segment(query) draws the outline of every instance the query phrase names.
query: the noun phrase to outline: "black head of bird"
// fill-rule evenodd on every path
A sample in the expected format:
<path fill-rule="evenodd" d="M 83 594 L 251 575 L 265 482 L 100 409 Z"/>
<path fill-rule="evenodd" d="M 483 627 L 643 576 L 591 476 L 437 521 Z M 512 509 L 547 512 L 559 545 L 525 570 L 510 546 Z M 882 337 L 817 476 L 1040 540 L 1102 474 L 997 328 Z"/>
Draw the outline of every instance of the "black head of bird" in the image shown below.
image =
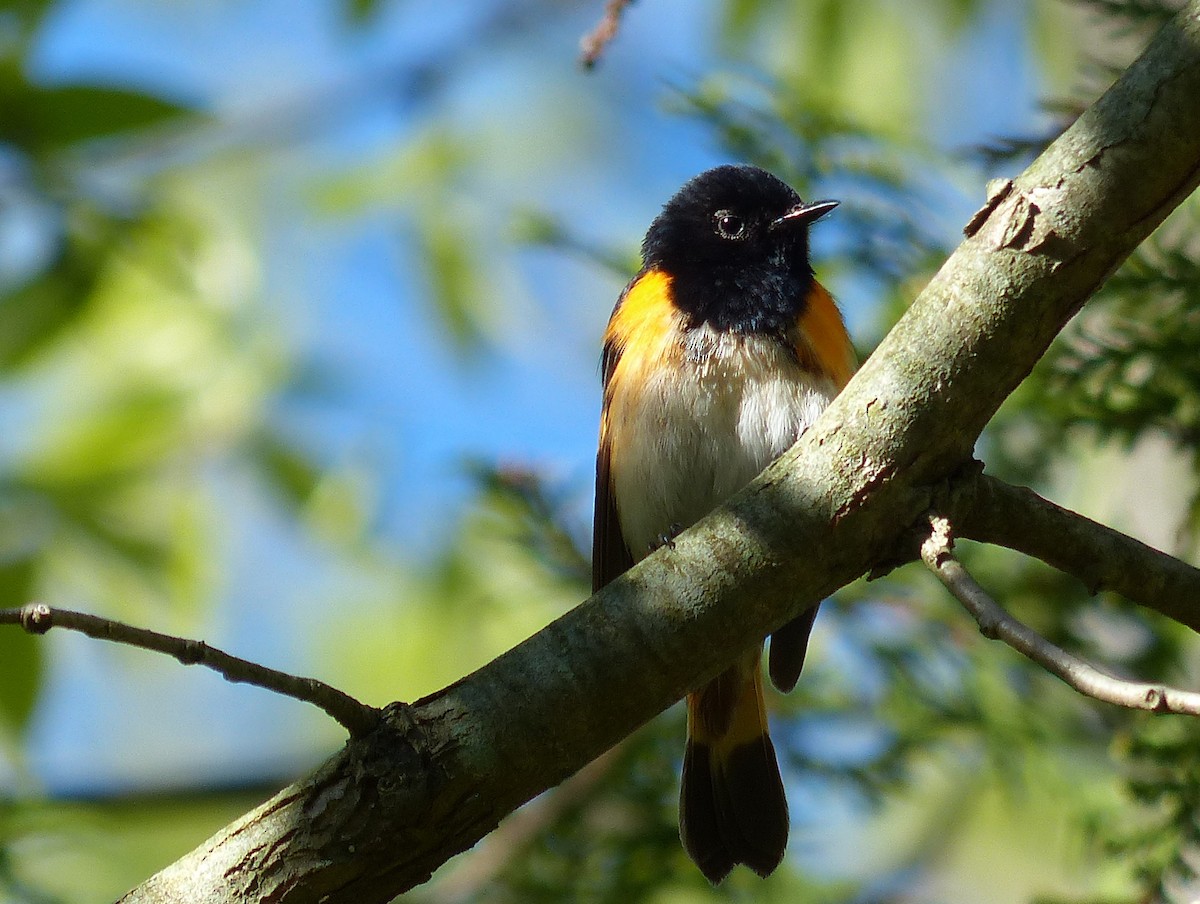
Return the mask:
<path fill-rule="evenodd" d="M 644 266 L 658 268 L 673 277 L 676 298 L 695 323 L 708 323 L 717 329 L 738 332 L 776 332 L 794 321 L 813 277 L 808 248 L 808 226 L 838 205 L 836 201 L 805 203 L 789 185 L 757 167 L 727 165 L 708 170 L 686 183 L 664 207 L 647 232 L 643 245 Z"/>

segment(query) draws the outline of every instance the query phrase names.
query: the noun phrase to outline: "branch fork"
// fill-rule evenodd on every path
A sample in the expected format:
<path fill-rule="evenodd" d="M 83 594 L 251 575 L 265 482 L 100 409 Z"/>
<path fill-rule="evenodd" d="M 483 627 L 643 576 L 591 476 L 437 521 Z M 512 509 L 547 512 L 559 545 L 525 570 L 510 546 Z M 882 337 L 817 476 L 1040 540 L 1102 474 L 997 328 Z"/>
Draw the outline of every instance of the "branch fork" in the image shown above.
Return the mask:
<path fill-rule="evenodd" d="M 1160 683 L 1146 683 L 1122 679 L 1059 647 L 1013 616 L 990 596 L 953 553 L 953 535 L 950 519 L 932 513 L 929 517 L 930 533 L 921 546 L 921 558 L 929 569 L 974 618 L 985 638 L 1000 640 L 1061 679 L 1078 692 L 1101 701 L 1124 707 L 1162 713 L 1200 715 L 1200 693 L 1176 688 Z"/>

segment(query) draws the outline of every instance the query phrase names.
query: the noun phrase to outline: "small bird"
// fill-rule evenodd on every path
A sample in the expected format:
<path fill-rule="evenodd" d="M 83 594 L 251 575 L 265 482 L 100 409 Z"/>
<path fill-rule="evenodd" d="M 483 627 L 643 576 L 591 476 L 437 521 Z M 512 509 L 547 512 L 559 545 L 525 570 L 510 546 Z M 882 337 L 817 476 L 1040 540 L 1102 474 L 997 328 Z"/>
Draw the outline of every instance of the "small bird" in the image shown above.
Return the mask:
<path fill-rule="evenodd" d="M 809 257 L 808 227 L 838 205 L 834 200 L 806 204 L 790 186 L 758 167 L 726 165 L 704 172 L 684 185 L 651 224 L 642 245 L 643 267 L 620 295 L 603 336 L 603 398 L 597 464 L 593 554 L 593 590 L 599 589 L 732 496 L 800 437 L 850 378 L 855 366 L 854 352 L 835 302 L 814 276 Z M 681 782 L 680 835 L 686 852 L 710 881 L 718 884 L 739 862 L 765 877 L 782 862 L 788 835 L 787 801 L 766 719 L 761 671 L 762 643 L 757 643 L 714 680 L 687 697 L 688 731 Z M 787 692 L 797 683 L 816 610 L 815 606 L 772 635 L 769 668 L 774 685 Z"/>

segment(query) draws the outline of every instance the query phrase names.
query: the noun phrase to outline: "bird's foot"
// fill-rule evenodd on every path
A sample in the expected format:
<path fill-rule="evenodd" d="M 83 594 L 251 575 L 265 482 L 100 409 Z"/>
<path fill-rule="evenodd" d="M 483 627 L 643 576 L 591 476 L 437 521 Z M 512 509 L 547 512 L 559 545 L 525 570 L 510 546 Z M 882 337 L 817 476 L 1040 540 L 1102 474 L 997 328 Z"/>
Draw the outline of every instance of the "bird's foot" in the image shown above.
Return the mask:
<path fill-rule="evenodd" d="M 680 524 L 672 522 L 665 532 L 661 533 L 650 543 L 649 552 L 652 553 L 664 547 L 674 549 L 675 545 L 674 541 L 677 536 L 682 532 L 683 528 Z"/>

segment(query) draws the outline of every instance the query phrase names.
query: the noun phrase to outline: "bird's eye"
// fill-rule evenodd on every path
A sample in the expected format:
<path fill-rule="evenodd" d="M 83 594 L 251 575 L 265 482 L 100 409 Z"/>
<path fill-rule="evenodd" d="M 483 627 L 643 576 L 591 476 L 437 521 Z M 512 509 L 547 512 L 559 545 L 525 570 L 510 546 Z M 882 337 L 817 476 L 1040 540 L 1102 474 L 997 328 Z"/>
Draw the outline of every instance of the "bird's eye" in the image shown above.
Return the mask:
<path fill-rule="evenodd" d="M 743 218 L 727 210 L 720 210 L 714 216 L 715 227 L 717 234 L 726 239 L 739 239 L 745 236 L 746 230 L 746 223 Z"/>

